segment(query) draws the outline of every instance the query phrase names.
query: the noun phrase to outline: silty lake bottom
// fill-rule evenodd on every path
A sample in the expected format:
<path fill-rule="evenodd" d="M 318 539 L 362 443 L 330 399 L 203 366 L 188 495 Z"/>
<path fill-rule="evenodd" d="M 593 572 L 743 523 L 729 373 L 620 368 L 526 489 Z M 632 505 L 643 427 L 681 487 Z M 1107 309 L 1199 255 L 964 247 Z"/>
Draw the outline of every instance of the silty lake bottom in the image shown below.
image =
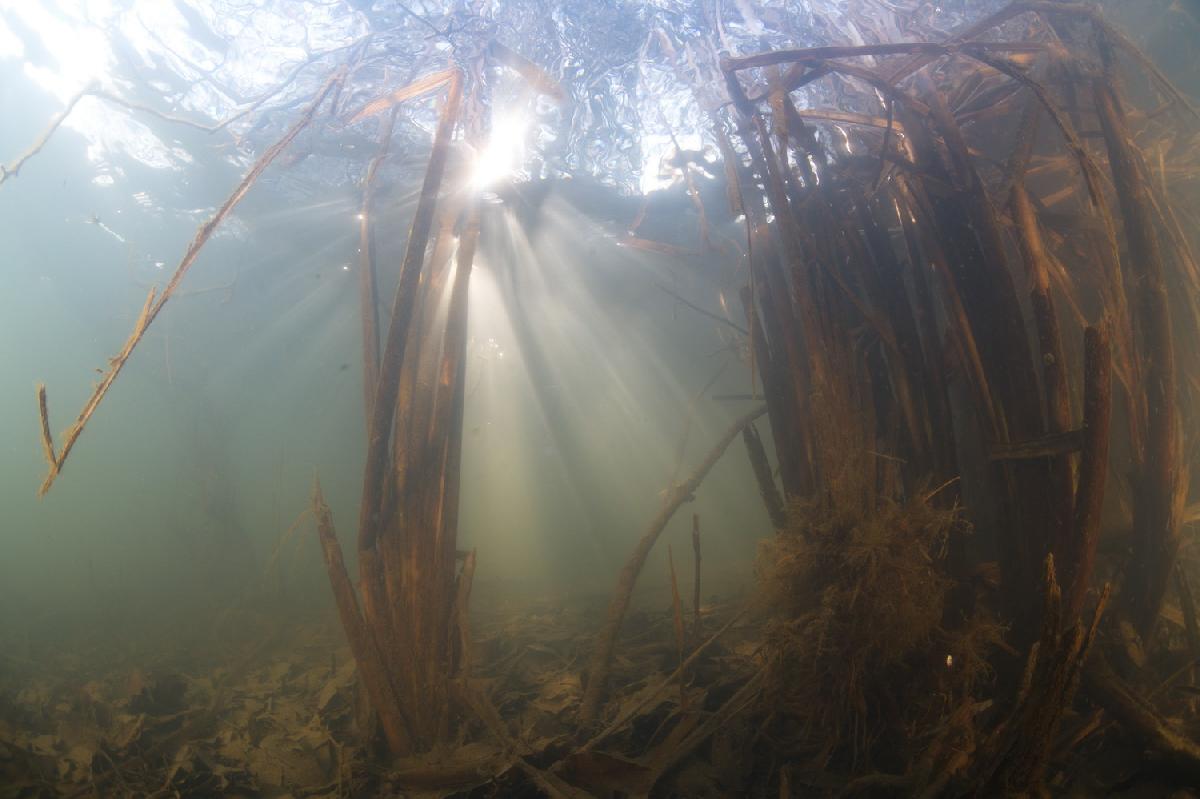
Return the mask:
<path fill-rule="evenodd" d="M 1200 9 L 1185 0 L 1100 3 L 882 0 L 563 0 L 251 0 L 0 0 L 0 520 L 0 797 L 783 797 L 1198 796 L 1200 760 Z"/>

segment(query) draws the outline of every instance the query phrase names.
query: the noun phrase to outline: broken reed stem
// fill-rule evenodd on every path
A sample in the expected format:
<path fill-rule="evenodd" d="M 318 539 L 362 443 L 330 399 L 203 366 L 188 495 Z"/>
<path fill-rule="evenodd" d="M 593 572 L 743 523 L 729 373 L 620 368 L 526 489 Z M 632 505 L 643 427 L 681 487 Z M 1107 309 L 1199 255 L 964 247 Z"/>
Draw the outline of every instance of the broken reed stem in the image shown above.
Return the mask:
<path fill-rule="evenodd" d="M 967 783 L 949 796 L 1030 795 L 1041 785 L 1061 719 L 1072 703 L 1110 593 L 1108 585 L 1102 592 L 1089 625 L 1065 615 L 1060 586 L 1055 576 L 1054 555 L 1049 554 L 1044 563 L 1044 602 L 1040 638 L 1031 647 L 1014 708 L 1007 720 L 1000 724 L 978 750 Z"/>
<path fill-rule="evenodd" d="M 51 137 L 69 115 L 82 97 L 95 92 L 95 83 L 90 83 L 72 97 L 62 111 L 55 115 L 41 135 L 28 150 L 11 163 L 7 165 L 0 163 L 0 186 L 8 179 L 17 177 L 24 164 L 30 159 L 38 154 L 46 145 Z"/>
<path fill-rule="evenodd" d="M 419 97 L 443 86 L 457 75 L 457 70 L 450 68 L 421 77 L 402 87 L 371 101 L 367 105 L 348 120 L 346 124 L 353 124 L 392 108 L 405 101 Z"/>
<path fill-rule="evenodd" d="M 775 483 L 771 468 L 761 439 L 754 425 L 747 425 L 741 432 L 750 463 L 762 498 L 772 524 L 776 530 L 781 529 L 786 525 L 786 513 L 783 500 Z"/>
<path fill-rule="evenodd" d="M 1176 589 L 1183 618 L 1187 641 L 1193 658 L 1200 658 L 1200 622 L 1198 622 L 1195 601 L 1186 572 L 1182 564 L 1176 564 L 1175 575 Z"/>
<path fill-rule="evenodd" d="M 685 660 L 685 626 L 683 617 L 682 602 L 678 586 L 678 582 L 673 560 L 672 546 L 668 543 L 668 560 L 670 583 L 672 595 L 672 605 L 673 627 L 679 664 Z M 680 709 L 687 711 L 686 695 L 682 681 L 679 687 Z"/>
<path fill-rule="evenodd" d="M 833 109 L 808 108 L 795 110 L 796 116 L 801 119 L 813 119 L 840 122 L 884 129 L 889 129 L 888 118 L 841 111 Z M 891 127 L 893 134 L 897 136 L 904 134 L 904 128 L 900 122 L 893 119 Z"/>
<path fill-rule="evenodd" d="M 1064 142 L 1075 157 L 1078 163 L 1092 202 L 1103 209 L 1107 207 L 1103 196 L 1099 169 L 1066 116 L 1059 109 L 1044 86 L 1008 62 L 978 54 L 972 57 L 977 61 L 1005 75 L 1029 89 L 1051 118 L 1062 135 Z"/>
<path fill-rule="evenodd" d="M 989 383 L 978 341 L 973 326 L 949 265 L 947 256 L 938 239 L 924 226 L 914 225 L 906 214 L 901 214 L 902 222 L 908 228 L 913 228 L 914 237 L 931 265 L 941 289 L 948 320 L 948 327 L 956 335 L 947 337 L 948 344 L 952 346 L 967 377 L 971 393 L 987 431 L 995 440 L 1007 440 L 1005 425 Z M 908 180 L 898 180 L 897 183 L 908 207 L 906 212 L 916 218 L 934 218 L 934 212 L 920 188 L 909 185 Z"/>
<path fill-rule="evenodd" d="M 895 104 L 894 100 L 889 100 L 887 104 L 887 122 L 879 153 L 879 167 L 874 180 L 872 181 L 873 193 L 878 191 L 882 184 L 889 159 L 890 144 L 893 133 Z"/>
<path fill-rule="evenodd" d="M 369 420 L 371 416 L 371 404 L 378 381 L 379 364 L 378 313 L 378 301 L 373 214 L 374 184 L 378 170 L 388 154 L 398 108 L 394 107 L 380 128 L 379 150 L 369 164 L 363 183 L 363 194 L 359 218 L 360 250 L 360 272 L 359 277 L 361 321 L 363 341 L 363 379 L 364 419 Z"/>
<path fill-rule="evenodd" d="M 280 559 L 284 550 L 307 515 L 314 511 L 311 505 L 299 513 L 287 529 L 279 538 L 262 572 L 264 582 L 270 575 L 276 564 Z"/>
<path fill-rule="evenodd" d="M 1054 2 L 1046 0 L 1019 0 L 968 27 L 947 41 L 943 45 L 959 45 L 1024 13 L 1035 13 L 1043 16 L 1064 15 L 1083 17 L 1091 21 L 1093 25 L 1142 67 L 1165 95 L 1199 120 L 1200 111 L 1135 44 L 1105 20 L 1100 9 L 1086 3 Z M 898 81 L 943 54 L 935 52 L 922 52 L 917 54 L 888 75 L 890 81 Z M 977 48 L 976 52 L 982 52 L 983 48 Z"/>
<path fill-rule="evenodd" d="M 705 207 L 697 187 L 690 162 L 684 162 L 683 171 L 687 188 L 687 193 L 697 213 L 699 231 L 702 244 L 705 249 L 713 249 L 713 244 L 710 237 L 709 224 Z"/>
<path fill-rule="evenodd" d="M 618 731 L 646 707 L 656 700 L 673 681 L 680 678 L 686 670 L 690 668 L 708 648 L 745 616 L 750 608 L 744 607 L 710 637 L 697 647 L 680 665 L 676 670 L 666 677 L 651 691 L 643 696 L 639 702 L 628 708 L 603 729 L 579 748 L 578 752 L 585 752 Z"/>
<path fill-rule="evenodd" d="M 405 357 L 408 329 L 416 302 L 424 258 L 448 156 L 450 140 L 459 116 L 462 96 L 462 75 L 456 69 L 450 80 L 448 96 L 442 107 L 430 157 L 408 241 L 392 306 L 390 320 L 368 423 L 368 445 L 359 518 L 358 550 L 373 549 L 380 522 L 382 489 L 387 469 L 388 448 L 400 377 Z"/>
<path fill-rule="evenodd" d="M 721 60 L 721 68 L 726 72 L 784 64 L 804 64 L 816 67 L 825 67 L 827 59 L 869 56 L 914 55 L 941 57 L 950 55 L 966 50 L 978 50 L 994 52 L 1041 53 L 1047 50 L 1047 45 L 1036 43 L 984 42 L 951 42 L 946 43 L 930 42 L 886 43 L 856 46 L 830 46 L 769 51 L 740 57 L 727 57 Z"/>
<path fill-rule="evenodd" d="M 494 38 L 488 45 L 488 54 L 498 63 L 504 65 L 518 74 L 537 92 L 550 97 L 560 104 L 566 102 L 567 96 L 561 85 L 537 64 L 506 46 Z"/>
<path fill-rule="evenodd" d="M 1132 268 L 1136 276 L 1138 325 L 1141 334 L 1146 432 L 1135 496 L 1133 562 L 1123 593 L 1135 626 L 1144 637 L 1152 631 L 1166 593 L 1180 541 L 1179 521 L 1187 483 L 1181 443 L 1173 330 L 1165 269 L 1149 204 L 1149 192 L 1110 72 L 1108 76 L 1093 81 L 1093 92 L 1124 224 Z"/>
<path fill-rule="evenodd" d="M 1036 439 L 1014 442 L 990 442 L 987 455 L 989 461 L 1027 460 L 1056 457 L 1072 454 L 1081 450 L 1083 446 L 1083 430 L 1071 430 L 1063 433 L 1047 435 Z"/>
<path fill-rule="evenodd" d="M 693 603 L 694 620 L 693 625 L 693 639 L 698 640 L 702 630 L 701 621 L 701 549 L 699 515 L 693 514 L 692 537 L 692 544 L 694 556 Z"/>
<path fill-rule="evenodd" d="M 410 739 L 404 719 L 402 706 L 397 696 L 372 630 L 365 623 L 359 608 L 356 591 L 348 576 L 341 549 L 337 539 L 331 512 L 323 497 L 318 479 L 314 476 L 312 495 L 312 511 L 316 520 L 323 557 L 337 606 L 341 623 L 372 705 L 378 716 L 390 749 L 395 753 L 409 750 Z"/>
<path fill-rule="evenodd" d="M 469 678 L 471 666 L 470 649 L 469 603 L 476 563 L 476 550 L 473 548 L 465 553 L 461 570 L 458 577 L 455 600 L 455 611 L 459 650 L 459 656 L 457 666 L 459 676 L 464 679 Z"/>
<path fill-rule="evenodd" d="M 45 458 L 52 473 L 57 473 L 58 463 L 55 454 L 53 440 L 49 421 L 46 391 L 45 384 L 39 383 L 36 388 L 38 400 L 41 438 L 41 442 Z"/>
<path fill-rule="evenodd" d="M 1018 244 L 1031 285 L 1030 298 L 1038 338 L 1046 401 L 1047 433 L 1061 433 L 1071 428 L 1071 412 L 1066 371 L 1066 362 L 1050 284 L 1048 258 L 1034 209 L 1022 179 L 1017 179 L 1012 187 L 1009 205 L 1016 231 Z"/>
<path fill-rule="evenodd" d="M 944 297 L 951 328 L 958 335 L 947 342 L 955 349 L 955 353 L 968 376 L 972 393 L 988 432 L 997 440 L 1007 440 L 1006 426 L 990 387 L 979 346 L 973 326 L 943 253 L 937 250 L 931 260 Z"/>
<path fill-rule="evenodd" d="M 1107 197 L 1103 190 L 1103 179 L 1101 170 L 1083 143 L 1069 119 L 1059 108 L 1045 87 L 1022 70 L 1005 61 L 991 58 L 978 53 L 973 56 L 975 60 L 1000 72 L 1029 89 L 1057 127 L 1065 144 L 1076 160 L 1105 234 L 1105 243 L 1109 246 L 1102 260 L 1107 283 L 1101 293 L 1118 332 L 1117 343 L 1119 373 L 1128 386 L 1133 387 L 1136 364 L 1126 362 L 1132 359 L 1132 337 L 1115 220 Z"/>
<path fill-rule="evenodd" d="M 79 436 L 149 327 L 176 290 L 214 231 L 234 209 L 265 170 L 312 120 L 315 113 L 339 79 L 344 75 L 346 68 L 342 65 L 327 79 L 300 117 L 278 141 L 269 148 L 247 173 L 232 193 L 210 219 L 199 227 L 180 262 L 162 292 L 156 295 L 156 289 L 152 288 L 132 331 L 120 353 L 109 361 L 109 366 L 71 427 L 64 433 L 61 448 L 38 492 L 39 497 L 44 496 L 54 482 Z"/>
<path fill-rule="evenodd" d="M 766 672 L 759 668 L 744 685 L 716 710 L 699 724 L 681 741 L 670 749 L 663 752 L 650 763 L 652 774 L 648 781 L 653 784 L 666 773 L 674 768 L 725 724 L 750 707 L 759 694 Z"/>
<path fill-rule="evenodd" d="M 727 361 L 717 369 L 703 386 L 696 392 L 688 403 L 687 410 L 682 423 L 682 429 L 676 450 L 673 469 L 669 479 L 670 484 L 674 484 L 684 464 L 685 451 L 689 440 L 692 423 L 697 411 L 699 401 L 717 381 L 727 366 Z"/>
<path fill-rule="evenodd" d="M 1070 391 L 1067 374 L 1067 364 L 1062 342 L 1058 317 L 1050 283 L 1050 264 L 1034 207 L 1025 187 L 1023 174 L 1016 174 L 1010 191 L 1009 206 L 1016 233 L 1018 247 L 1030 282 L 1029 296 L 1038 345 L 1035 361 L 1040 368 L 1043 391 L 1042 411 L 1045 415 L 1045 432 L 1051 435 L 1067 432 L 1072 426 Z M 1061 552 L 1071 531 L 1073 507 L 1072 463 L 1068 455 L 1060 455 L 1046 462 L 1048 529 L 1052 550 Z M 1068 581 L 1063 583 L 1070 589 L 1072 583 Z M 1022 160 L 1024 156 L 1018 153 L 1017 160 Z"/>
<path fill-rule="evenodd" d="M 156 288 L 152 287 L 149 292 L 131 333 L 118 355 L 110 359 L 110 365 L 95 388 L 92 395 L 75 421 L 63 434 L 63 443 L 47 475 L 38 490 L 38 496 L 42 497 L 50 488 L 61 471 L 66 459 L 87 422 L 137 344 L 141 339 L 149 322 L 149 314 L 155 306 Z M 39 393 L 39 411 L 43 412 L 46 406 L 42 404 L 45 394 L 44 387 Z M 44 415 L 40 422 L 43 428 L 48 428 L 48 419 Z"/>
<path fill-rule="evenodd" d="M 655 283 L 656 287 L 669 296 L 687 307 L 708 318 L 728 326 L 739 333 L 745 336 L 749 336 L 749 331 L 729 319 L 707 310 L 689 301 L 673 291 L 660 284 Z"/>
<path fill-rule="evenodd" d="M 1083 674 L 1088 694 L 1115 720 L 1146 747 L 1160 753 L 1173 767 L 1200 781 L 1200 746 L 1169 720 L 1160 715 L 1147 699 L 1138 694 L 1118 677 L 1102 653 L 1097 652 Z"/>
<path fill-rule="evenodd" d="M 605 694 L 606 685 L 618 634 L 625 615 L 628 610 L 637 579 L 649 553 L 675 512 L 692 494 L 741 430 L 767 411 L 764 404 L 743 415 L 730 426 L 688 478 L 671 489 L 664 504 L 649 525 L 631 554 L 619 576 L 604 624 L 597 637 L 588 669 L 588 680 L 580 708 L 580 721 L 587 726 L 595 721 Z"/>
<path fill-rule="evenodd" d="M 1082 611 L 1093 569 L 1098 542 L 1107 474 L 1111 409 L 1111 380 L 1112 364 L 1109 327 L 1106 321 L 1085 330 L 1083 444 L 1075 497 L 1071 537 L 1063 554 L 1066 618 L 1073 619 Z"/>
<path fill-rule="evenodd" d="M 795 321 L 800 330 L 788 330 L 784 338 L 784 349 L 790 362 L 784 372 L 792 377 L 794 398 L 798 402 L 807 395 L 807 387 L 802 383 L 805 375 L 811 385 L 823 385 L 829 380 L 828 359 L 819 325 L 820 316 L 808 287 L 803 285 L 809 277 L 800 236 L 792 220 L 792 214 L 785 184 L 765 119 L 750 106 L 734 71 L 726 70 L 726 81 L 731 93 L 737 92 L 739 112 L 748 107 L 747 117 L 755 129 L 766 193 L 771 207 L 782 223 L 778 225 L 786 262 L 798 284 L 792 296 L 797 309 L 790 317 L 780 314 L 781 321 L 785 318 L 790 329 Z M 778 274 L 773 287 L 768 279 L 768 290 L 775 294 L 786 291 Z M 781 294 L 777 300 L 785 314 L 792 311 L 786 305 L 786 296 Z M 747 134 L 742 137 L 750 147 L 753 138 Z"/>

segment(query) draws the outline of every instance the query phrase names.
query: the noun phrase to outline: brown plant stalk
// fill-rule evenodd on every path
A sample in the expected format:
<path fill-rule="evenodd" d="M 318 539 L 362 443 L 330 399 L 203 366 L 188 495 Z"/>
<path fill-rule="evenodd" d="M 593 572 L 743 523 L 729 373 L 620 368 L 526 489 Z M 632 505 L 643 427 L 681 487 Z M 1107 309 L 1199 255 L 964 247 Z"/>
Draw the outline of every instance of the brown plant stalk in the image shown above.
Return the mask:
<path fill-rule="evenodd" d="M 120 353 L 109 361 L 109 365 L 76 419 L 63 435 L 61 448 L 51 461 L 48 473 L 38 491 L 38 496 L 44 496 L 54 483 L 78 438 L 149 327 L 175 292 L 214 231 L 230 214 L 266 169 L 312 120 L 316 111 L 347 70 L 344 66 L 338 68 L 325 82 L 300 117 L 283 136 L 264 153 L 244 177 L 235 189 L 213 216 L 199 227 L 172 276 L 160 294 L 152 288 L 130 335 Z M 49 427 L 44 401 L 39 400 L 43 428 Z M 45 395 L 43 388 L 38 395 Z"/>

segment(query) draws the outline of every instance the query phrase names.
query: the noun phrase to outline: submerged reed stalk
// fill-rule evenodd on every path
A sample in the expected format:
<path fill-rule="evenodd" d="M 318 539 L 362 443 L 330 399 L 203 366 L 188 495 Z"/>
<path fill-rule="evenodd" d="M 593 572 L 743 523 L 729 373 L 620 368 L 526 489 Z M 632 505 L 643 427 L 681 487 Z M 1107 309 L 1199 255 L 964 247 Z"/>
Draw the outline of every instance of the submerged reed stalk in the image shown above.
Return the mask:
<path fill-rule="evenodd" d="M 130 335 L 120 353 L 109 360 L 109 365 L 76 419 L 63 435 L 60 448 L 47 475 L 38 491 L 38 496 L 44 496 L 54 483 L 79 436 L 118 376 L 135 348 L 167 302 L 173 295 L 213 233 L 240 202 L 265 170 L 311 122 L 317 110 L 340 80 L 344 78 L 347 69 L 343 66 L 338 68 L 324 83 L 306 108 L 285 134 L 260 157 L 213 216 L 199 227 L 183 256 L 165 287 L 158 293 L 152 288 Z M 43 426 L 48 425 L 43 412 Z"/>
<path fill-rule="evenodd" d="M 1149 205 L 1149 192 L 1115 87 L 1110 79 L 1097 78 L 1092 87 L 1112 170 L 1138 290 L 1136 319 L 1142 344 L 1145 433 L 1144 450 L 1138 454 L 1142 461 L 1135 494 L 1135 516 L 1134 561 L 1123 594 L 1140 634 L 1148 637 L 1161 609 L 1180 542 L 1179 522 L 1187 491 L 1178 406 L 1175 344 L 1165 267 Z"/>
<path fill-rule="evenodd" d="M 689 499 L 730 444 L 747 425 L 766 413 L 766 406 L 759 406 L 735 420 L 709 451 L 701 462 L 685 480 L 670 489 L 662 507 L 650 523 L 629 557 L 618 578 L 603 626 L 597 635 L 589 662 L 587 682 L 579 711 L 580 723 L 590 726 L 597 718 L 606 694 L 608 678 L 619 632 L 629 607 L 636 582 L 647 557 L 662 532 L 680 506 Z"/>

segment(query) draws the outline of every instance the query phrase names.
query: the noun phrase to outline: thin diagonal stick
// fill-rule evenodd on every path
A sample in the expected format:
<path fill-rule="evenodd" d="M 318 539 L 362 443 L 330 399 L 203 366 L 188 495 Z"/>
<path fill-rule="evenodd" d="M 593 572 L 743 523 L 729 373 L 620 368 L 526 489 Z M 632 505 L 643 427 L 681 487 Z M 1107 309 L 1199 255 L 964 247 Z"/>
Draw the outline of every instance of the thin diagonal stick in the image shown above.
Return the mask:
<path fill-rule="evenodd" d="M 299 119 L 255 164 L 213 216 L 199 227 L 166 287 L 159 293 L 151 289 L 143 309 L 121 352 L 109 361 L 109 366 L 75 421 L 64 434 L 62 446 L 37 494 L 43 497 L 53 484 L 80 434 L 119 374 L 136 346 L 197 259 L 202 248 L 222 221 L 230 214 L 265 170 L 311 121 L 317 109 L 347 70 L 343 65 L 328 78 Z M 43 427 L 48 427 L 44 403 L 40 403 Z M 45 396 L 43 388 L 39 393 L 39 398 Z"/>
<path fill-rule="evenodd" d="M 82 89 L 69 100 L 65 108 L 53 118 L 34 145 L 12 163 L 7 165 L 0 163 L 0 186 L 9 178 L 15 178 L 24 164 L 43 149 L 53 134 L 62 124 L 82 97 L 95 92 L 95 84 L 89 84 Z"/>

